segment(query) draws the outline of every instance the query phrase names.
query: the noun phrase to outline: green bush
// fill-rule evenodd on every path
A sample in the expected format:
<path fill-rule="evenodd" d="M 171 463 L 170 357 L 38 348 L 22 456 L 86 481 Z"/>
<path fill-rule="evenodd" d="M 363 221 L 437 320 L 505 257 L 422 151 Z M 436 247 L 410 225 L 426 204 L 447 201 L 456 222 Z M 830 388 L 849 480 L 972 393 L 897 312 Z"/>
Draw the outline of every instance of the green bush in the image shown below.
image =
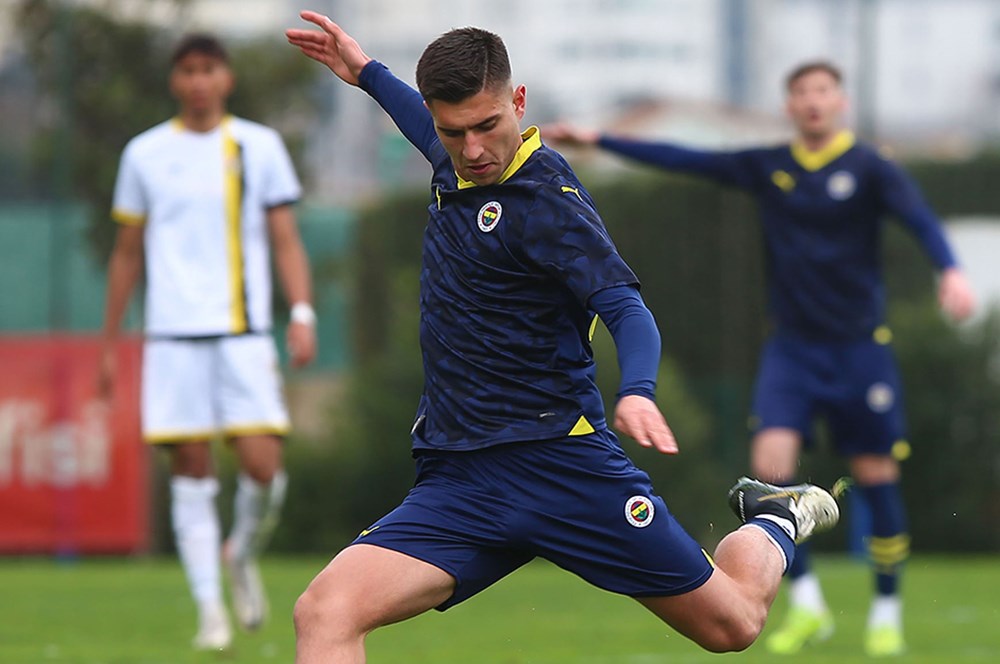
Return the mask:
<path fill-rule="evenodd" d="M 764 309 L 764 278 L 760 232 L 752 202 L 742 194 L 687 180 L 656 175 L 598 184 L 590 188 L 619 249 L 643 282 L 642 294 L 656 317 L 665 345 L 658 399 L 681 444 L 681 454 L 670 458 L 623 440 L 626 451 L 648 472 L 682 524 L 707 547 L 736 524 L 725 508 L 725 490 L 747 467 L 747 413 L 758 353 L 767 331 Z M 290 452 L 293 478 L 288 517 L 282 527 L 282 546 L 307 549 L 342 542 L 398 503 L 414 477 L 408 434 L 423 381 L 417 335 L 420 252 L 428 199 L 421 191 L 393 198 L 361 213 L 353 268 L 354 363 L 347 395 L 333 407 L 332 449 L 322 452 L 303 445 L 301 458 Z M 1000 545 L 995 524 L 1000 516 L 1000 489 L 997 482 L 1000 386 L 988 368 L 996 363 L 998 336 L 996 319 L 959 331 L 943 322 L 930 298 L 934 284 L 930 266 L 912 238 L 892 225 L 885 239 L 891 322 L 904 381 L 914 455 L 905 465 L 904 483 L 915 545 L 924 550 L 990 550 Z M 618 378 L 614 350 L 606 331 L 594 337 L 599 383 L 606 396 L 615 394 Z M 804 475 L 828 484 L 845 472 L 845 464 L 822 445 L 804 461 Z M 995 194 L 976 193 L 979 213 L 998 212 L 1000 204 Z M 928 174 L 921 178 L 941 177 L 955 201 L 962 197 L 951 189 L 976 180 Z M 820 546 L 841 548 L 846 529 L 819 542 Z"/>

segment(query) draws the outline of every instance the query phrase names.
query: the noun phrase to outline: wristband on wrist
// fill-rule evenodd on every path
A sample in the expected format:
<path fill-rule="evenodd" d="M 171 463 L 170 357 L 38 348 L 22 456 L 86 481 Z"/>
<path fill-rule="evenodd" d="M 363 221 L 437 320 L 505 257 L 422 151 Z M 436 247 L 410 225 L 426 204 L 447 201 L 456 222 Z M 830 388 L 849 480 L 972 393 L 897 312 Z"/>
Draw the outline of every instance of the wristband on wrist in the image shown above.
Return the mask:
<path fill-rule="evenodd" d="M 316 321 L 316 316 L 313 308 L 308 302 L 297 302 L 291 307 L 290 314 L 290 321 L 294 323 L 299 323 L 311 326 L 315 325 Z"/>

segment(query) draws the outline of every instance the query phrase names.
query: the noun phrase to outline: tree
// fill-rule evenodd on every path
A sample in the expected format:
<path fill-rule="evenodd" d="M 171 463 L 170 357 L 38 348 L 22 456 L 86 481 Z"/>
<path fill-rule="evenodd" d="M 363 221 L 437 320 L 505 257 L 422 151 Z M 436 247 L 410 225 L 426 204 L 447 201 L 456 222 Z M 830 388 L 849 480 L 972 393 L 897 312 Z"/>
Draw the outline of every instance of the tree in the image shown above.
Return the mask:
<path fill-rule="evenodd" d="M 115 230 L 107 221 L 118 160 L 128 139 L 172 115 L 176 109 L 167 89 L 169 52 L 179 36 L 178 32 L 128 16 L 123 0 L 109 0 L 98 6 L 70 6 L 56 0 L 22 0 L 14 18 L 28 64 L 37 80 L 38 124 L 32 144 L 32 188 L 46 198 L 84 201 L 91 209 L 90 237 L 102 263 L 109 252 Z M 238 84 L 229 108 L 236 114 L 276 126 L 283 134 L 295 161 L 301 162 L 304 128 L 301 118 L 312 113 L 312 98 L 306 93 L 312 86 L 317 69 L 278 39 L 258 38 L 229 43 Z M 178 25 L 183 25 L 190 0 L 174 0 L 169 4 Z"/>

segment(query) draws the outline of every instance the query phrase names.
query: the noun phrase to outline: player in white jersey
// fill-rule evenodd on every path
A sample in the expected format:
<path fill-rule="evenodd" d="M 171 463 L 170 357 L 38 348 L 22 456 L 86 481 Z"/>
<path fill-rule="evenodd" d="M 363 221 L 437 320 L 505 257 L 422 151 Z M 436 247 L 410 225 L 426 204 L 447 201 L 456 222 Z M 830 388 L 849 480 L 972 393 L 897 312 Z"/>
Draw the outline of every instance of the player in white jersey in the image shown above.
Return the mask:
<path fill-rule="evenodd" d="M 224 47 L 211 35 L 191 35 L 179 44 L 173 55 L 169 86 L 179 105 L 179 115 L 136 136 L 124 149 L 115 189 L 112 216 L 120 224 L 110 263 L 100 380 L 105 395 L 110 392 L 115 370 L 113 349 L 129 299 L 145 265 L 146 286 L 142 405 L 143 436 L 150 443 L 161 444 L 170 454 L 172 521 L 178 550 L 199 612 L 199 630 L 193 642 L 197 649 L 228 648 L 232 638 L 228 614 L 222 599 L 221 563 L 228 572 L 237 622 L 248 631 L 258 628 L 267 616 L 267 603 L 255 562 L 277 519 L 287 482 L 282 465 L 282 439 L 289 429 L 276 353 L 271 336 L 271 252 L 291 314 L 287 342 L 292 364 L 300 367 L 314 359 L 316 346 L 309 268 L 292 207 L 301 189 L 281 139 L 273 129 L 227 114 L 226 103 L 235 83 Z M 209 443 L 221 435 L 236 453 L 240 465 L 232 529 L 223 546 L 214 499 L 218 489 Z"/>

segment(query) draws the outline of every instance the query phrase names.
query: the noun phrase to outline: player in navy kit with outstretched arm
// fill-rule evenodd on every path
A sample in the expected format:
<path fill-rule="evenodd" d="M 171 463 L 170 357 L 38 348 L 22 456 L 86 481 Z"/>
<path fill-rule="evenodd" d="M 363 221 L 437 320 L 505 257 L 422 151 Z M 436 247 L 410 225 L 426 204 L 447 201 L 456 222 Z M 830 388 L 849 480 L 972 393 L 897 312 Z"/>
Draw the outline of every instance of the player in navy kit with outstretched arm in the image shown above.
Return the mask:
<path fill-rule="evenodd" d="M 633 597 L 656 615 L 709 650 L 745 649 L 759 633 L 797 540 L 837 522 L 838 508 L 830 493 L 807 484 L 788 491 L 746 479 L 735 485 L 729 500 L 745 525 L 721 541 L 713 560 L 681 528 L 608 429 L 595 379 L 589 331 L 598 314 L 615 338 L 622 377 L 614 425 L 644 445 L 672 455 L 677 444 L 653 400 L 660 348 L 657 327 L 638 293 L 638 280 L 617 252 L 589 196 L 562 157 L 542 145 L 536 127 L 520 132 L 526 89 L 512 86 L 507 52 L 498 36 L 475 28 L 454 29 L 427 46 L 417 67 L 418 93 L 365 54 L 354 39 L 326 17 L 307 11 L 302 16 L 323 30 L 288 30 L 289 42 L 374 98 L 433 166 L 420 284 L 420 337 L 426 382 L 411 435 L 418 469 L 416 484 L 400 506 L 370 526 L 317 576 L 296 604 L 297 663 L 364 662 L 364 638 L 371 630 L 436 608 L 442 611 L 474 595 L 539 555 L 602 588 Z"/>
<path fill-rule="evenodd" d="M 943 309 L 958 321 L 970 315 L 974 298 L 936 219 L 909 178 L 896 165 L 840 127 L 846 104 L 838 69 L 823 61 L 798 66 L 787 78 L 787 111 L 798 132 L 792 144 L 733 152 L 714 152 L 617 138 L 563 124 L 542 128 L 546 138 L 571 144 L 590 145 L 669 170 L 699 175 L 746 190 L 757 197 L 769 268 L 768 305 L 775 331 L 763 350 L 753 403 L 755 430 L 751 454 L 752 473 L 771 483 L 793 483 L 800 450 L 818 414 L 826 418 L 840 453 L 846 456 L 860 492 L 873 511 L 873 532 L 869 546 L 876 573 L 877 594 L 869 617 L 866 650 L 874 656 L 900 654 L 904 647 L 898 585 L 899 568 L 908 553 L 905 514 L 899 490 L 899 465 L 892 451 L 906 448 L 898 371 L 888 345 L 892 335 L 884 323 L 884 293 L 880 264 L 882 219 L 893 214 L 914 234 L 940 272 L 939 299 Z M 799 548 L 790 571 L 792 608 L 785 624 L 766 641 L 773 653 L 791 654 L 832 632 L 833 623 L 815 576 L 809 572 L 807 548 Z"/>

